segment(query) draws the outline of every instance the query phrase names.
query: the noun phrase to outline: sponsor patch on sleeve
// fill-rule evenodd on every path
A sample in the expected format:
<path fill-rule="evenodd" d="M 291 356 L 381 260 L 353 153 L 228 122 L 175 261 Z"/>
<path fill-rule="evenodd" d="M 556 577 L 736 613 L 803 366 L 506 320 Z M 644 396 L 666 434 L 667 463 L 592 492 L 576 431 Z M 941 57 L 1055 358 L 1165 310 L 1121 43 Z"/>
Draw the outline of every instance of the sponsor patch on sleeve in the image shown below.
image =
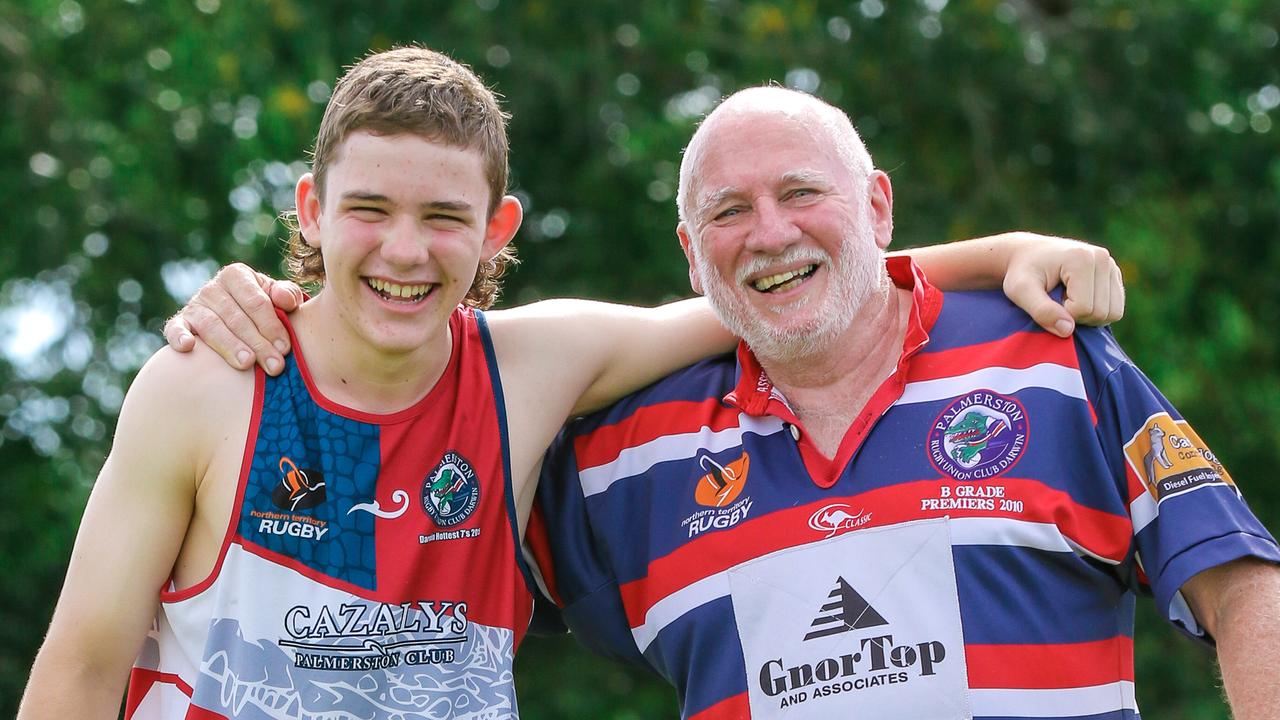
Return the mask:
<path fill-rule="evenodd" d="M 1222 485 L 1235 486 L 1228 472 L 1185 420 L 1174 420 L 1169 413 L 1161 412 L 1148 418 L 1141 428 L 1126 444 L 1124 448 L 1128 464 L 1158 503 L 1171 497 L 1209 485 Z"/>

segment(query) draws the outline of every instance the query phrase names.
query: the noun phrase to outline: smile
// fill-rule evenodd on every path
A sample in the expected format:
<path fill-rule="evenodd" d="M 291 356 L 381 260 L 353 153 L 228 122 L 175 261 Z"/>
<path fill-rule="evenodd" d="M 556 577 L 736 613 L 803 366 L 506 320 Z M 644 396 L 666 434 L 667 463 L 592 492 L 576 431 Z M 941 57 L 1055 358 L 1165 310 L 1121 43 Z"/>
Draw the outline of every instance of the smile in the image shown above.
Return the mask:
<path fill-rule="evenodd" d="M 818 264 L 811 264 L 794 270 L 767 276 L 751 281 L 750 285 L 757 291 L 766 293 L 783 292 L 797 286 L 814 273 L 818 268 Z"/>
<path fill-rule="evenodd" d="M 366 284 L 384 299 L 389 301 L 413 304 L 423 301 L 429 294 L 435 284 L 423 284 L 403 285 L 376 278 L 365 278 Z"/>

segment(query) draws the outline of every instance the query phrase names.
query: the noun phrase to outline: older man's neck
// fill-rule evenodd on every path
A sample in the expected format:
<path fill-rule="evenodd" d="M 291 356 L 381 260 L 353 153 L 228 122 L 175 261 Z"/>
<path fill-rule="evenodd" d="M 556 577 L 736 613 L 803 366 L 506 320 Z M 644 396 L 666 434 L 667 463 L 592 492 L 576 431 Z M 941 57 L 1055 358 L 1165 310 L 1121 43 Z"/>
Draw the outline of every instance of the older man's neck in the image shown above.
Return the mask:
<path fill-rule="evenodd" d="M 802 358 L 783 361 L 762 357 L 758 358 L 774 384 L 784 395 L 811 439 L 825 456 L 834 457 L 848 428 L 878 388 L 894 371 L 900 358 L 912 302 L 910 290 L 892 288 L 870 298 L 841 337 L 818 353 Z"/>

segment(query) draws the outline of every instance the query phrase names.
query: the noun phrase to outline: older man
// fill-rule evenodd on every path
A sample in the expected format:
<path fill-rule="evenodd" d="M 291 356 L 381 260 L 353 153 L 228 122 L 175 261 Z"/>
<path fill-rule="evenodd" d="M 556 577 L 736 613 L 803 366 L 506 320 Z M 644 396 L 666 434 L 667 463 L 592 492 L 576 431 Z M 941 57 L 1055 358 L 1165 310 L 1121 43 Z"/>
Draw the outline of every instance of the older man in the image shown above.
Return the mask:
<path fill-rule="evenodd" d="M 694 289 L 708 296 L 722 321 L 745 340 L 735 356 L 702 362 L 569 427 L 544 463 L 538 521 L 527 537 L 548 573 L 545 582 L 575 634 L 601 651 L 648 665 L 677 687 L 685 718 L 1134 718 L 1132 620 L 1136 594 L 1153 590 L 1159 611 L 1190 635 L 1216 641 L 1226 689 L 1237 718 L 1279 718 L 1280 549 L 1245 504 L 1228 471 L 1103 330 L 1083 329 L 1071 340 L 1052 336 L 995 293 L 942 293 L 907 259 L 882 256 L 892 237 L 892 191 L 842 112 L 812 97 L 780 88 L 756 88 L 733 95 L 706 119 L 688 146 L 681 169 L 679 232 Z"/>

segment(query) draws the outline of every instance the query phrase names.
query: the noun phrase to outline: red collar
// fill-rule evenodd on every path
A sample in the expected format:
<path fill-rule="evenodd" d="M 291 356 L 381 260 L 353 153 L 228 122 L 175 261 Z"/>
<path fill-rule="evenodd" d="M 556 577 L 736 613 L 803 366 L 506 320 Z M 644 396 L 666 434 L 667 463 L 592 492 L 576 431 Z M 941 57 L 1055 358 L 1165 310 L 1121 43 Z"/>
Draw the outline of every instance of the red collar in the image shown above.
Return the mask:
<path fill-rule="evenodd" d="M 932 326 L 941 308 L 942 292 L 928 282 L 923 272 L 908 256 L 899 255 L 886 258 L 888 274 L 897 288 L 912 289 L 913 304 L 903 345 L 903 360 L 928 343 L 928 331 Z M 737 350 L 739 378 L 736 388 L 723 398 L 726 402 L 753 416 L 784 413 L 770 412 L 771 401 L 781 402 L 788 416 L 791 412 L 782 393 L 774 385 L 745 341 L 740 341 Z"/>
<path fill-rule="evenodd" d="M 906 371 L 910 358 L 926 345 L 929 339 L 929 332 L 941 311 L 943 296 L 942 292 L 930 284 L 918 266 L 907 256 L 894 256 L 886 259 L 888 273 L 895 287 L 912 290 L 912 304 L 902 350 L 895 373 L 882 384 L 847 431 L 836 457 L 829 461 L 805 442 L 800 443 L 801 450 L 814 481 L 825 488 L 834 483 L 875 421 L 900 396 L 906 380 Z M 774 415 L 795 426 L 800 424 L 781 391 L 777 389 L 745 342 L 740 342 L 737 351 L 739 378 L 735 389 L 724 397 L 725 402 L 752 416 Z"/>

